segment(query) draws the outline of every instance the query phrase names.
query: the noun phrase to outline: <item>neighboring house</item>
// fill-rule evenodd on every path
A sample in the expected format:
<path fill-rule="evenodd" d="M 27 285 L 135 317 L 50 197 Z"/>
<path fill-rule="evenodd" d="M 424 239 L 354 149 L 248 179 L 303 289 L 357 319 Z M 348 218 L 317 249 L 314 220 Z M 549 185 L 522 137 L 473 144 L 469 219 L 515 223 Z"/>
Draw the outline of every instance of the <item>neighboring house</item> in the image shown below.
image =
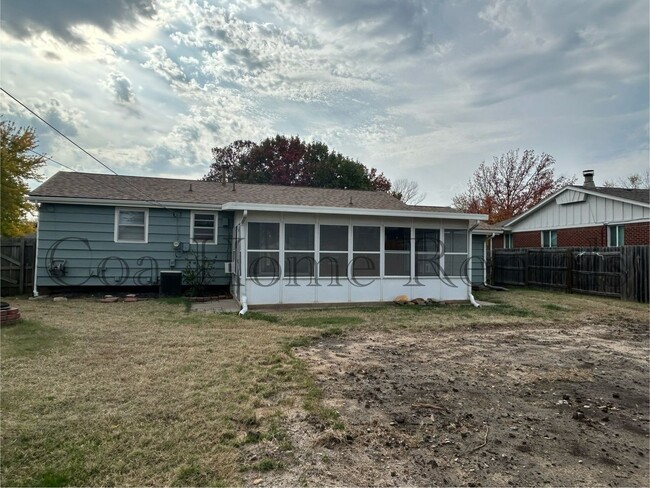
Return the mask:
<path fill-rule="evenodd" d="M 450 301 L 469 299 L 468 262 L 472 255 L 471 232 L 487 216 L 459 213 L 447 207 L 412 207 L 382 192 L 240 184 L 171 179 L 60 172 L 30 193 L 30 199 L 39 203 L 37 266 L 34 290 L 67 287 L 157 286 L 162 271 L 181 271 L 201 251 L 214 264 L 212 285 L 227 287 L 239 301 L 246 295 L 249 305 L 366 302 L 389 301 L 400 295 Z"/>
<path fill-rule="evenodd" d="M 631 189 L 595 186 L 593 170 L 587 170 L 583 172 L 585 178 L 583 186 L 567 186 L 542 201 L 527 211 L 507 221 L 490 227 L 496 232 L 491 244 L 493 248 L 575 247 L 596 247 L 650 244 L 650 191 L 646 189 Z"/>

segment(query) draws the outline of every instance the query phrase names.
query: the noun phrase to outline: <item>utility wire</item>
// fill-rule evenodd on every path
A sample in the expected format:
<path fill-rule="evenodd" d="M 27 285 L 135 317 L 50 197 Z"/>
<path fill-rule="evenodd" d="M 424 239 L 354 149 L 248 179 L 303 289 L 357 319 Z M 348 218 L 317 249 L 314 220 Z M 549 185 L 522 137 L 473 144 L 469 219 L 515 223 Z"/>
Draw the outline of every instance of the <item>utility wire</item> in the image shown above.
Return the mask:
<path fill-rule="evenodd" d="M 109 166 L 96 157 L 58 129 L 21 101 L 2 87 L 0 87 L 0 90 L 50 128 L 65 139 L 101 165 L 115 175 L 123 178 L 123 176 L 118 173 Z M 124 178 L 125 183 L 126 183 L 133 188 L 140 194 L 144 194 L 144 192 L 132 184 L 128 179 Z M 144 200 L 159 205 L 166 209 L 165 205 L 153 199 L 146 199 Z"/>

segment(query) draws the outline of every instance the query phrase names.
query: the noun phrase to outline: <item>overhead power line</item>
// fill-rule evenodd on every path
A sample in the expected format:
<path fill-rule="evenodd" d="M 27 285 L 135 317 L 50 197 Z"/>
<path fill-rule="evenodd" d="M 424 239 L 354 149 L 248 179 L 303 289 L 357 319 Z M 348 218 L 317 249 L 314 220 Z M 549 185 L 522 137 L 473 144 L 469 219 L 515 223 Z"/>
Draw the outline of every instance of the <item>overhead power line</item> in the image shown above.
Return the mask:
<path fill-rule="evenodd" d="M 123 178 L 124 182 L 136 190 L 140 194 L 147 196 L 142 190 L 138 188 L 108 165 L 103 162 L 54 126 L 32 109 L 16 97 L 0 86 L 0 91 L 1 91 L 46 125 L 55 132 L 79 149 L 84 153 L 116 176 Z M 166 209 L 168 208 L 163 204 L 154 199 L 145 198 L 145 201 L 156 204 Z M 72 168 L 57 162 L 50 158 L 54 162 L 75 172 Z"/>

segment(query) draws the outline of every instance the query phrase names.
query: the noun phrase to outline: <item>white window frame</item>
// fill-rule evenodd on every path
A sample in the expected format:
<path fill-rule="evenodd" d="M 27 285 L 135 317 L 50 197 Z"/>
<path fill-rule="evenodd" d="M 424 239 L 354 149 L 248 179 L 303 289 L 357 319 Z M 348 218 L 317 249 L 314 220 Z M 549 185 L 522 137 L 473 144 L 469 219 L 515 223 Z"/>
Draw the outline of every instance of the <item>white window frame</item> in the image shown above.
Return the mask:
<path fill-rule="evenodd" d="M 556 248 L 558 247 L 557 238 L 557 230 L 549 229 L 551 230 L 547 230 L 541 231 L 541 247 L 544 248 Z M 548 245 L 544 245 L 544 240 L 545 234 L 548 234 Z M 552 233 L 555 233 L 555 247 L 553 244 Z"/>
<path fill-rule="evenodd" d="M 513 233 L 504 233 L 503 245 L 504 249 L 511 249 L 515 247 L 513 245 L 514 243 Z"/>
<path fill-rule="evenodd" d="M 469 260 L 471 245 L 470 241 L 471 233 L 467 229 L 451 228 L 444 228 L 441 230 L 443 250 L 444 249 L 442 259 L 442 270 L 449 278 L 464 277 L 469 278 L 469 266 L 465 266 L 465 274 L 454 275 L 447 273 L 447 265 L 446 256 L 465 256 L 465 261 Z M 466 252 L 453 252 L 447 251 L 447 242 L 445 233 L 448 232 L 465 232 L 467 241 L 466 244 Z M 461 267 L 461 273 L 462 271 L 462 265 Z"/>
<path fill-rule="evenodd" d="M 384 268 L 383 266 L 384 272 L 383 277 L 388 278 L 410 278 L 412 273 L 411 266 L 411 254 L 413 243 L 412 226 L 385 225 L 382 229 L 384 235 L 383 254 Z M 390 250 L 386 249 L 386 233 L 387 229 L 408 229 L 409 233 L 409 237 L 407 242 L 408 250 Z M 408 256 L 409 270 L 407 274 L 387 274 L 386 269 L 386 257 L 389 255 L 397 255 Z"/>
<path fill-rule="evenodd" d="M 352 238 L 350 247 L 352 252 L 352 259 L 349 265 L 349 276 L 355 279 L 359 278 L 364 279 L 378 279 L 383 278 L 384 269 L 383 268 L 383 251 L 385 235 L 385 226 L 380 224 L 370 224 L 356 223 L 350 226 Z M 354 229 L 357 227 L 379 228 L 379 242 L 377 251 L 358 251 L 354 249 L 355 244 L 354 233 Z M 354 265 L 356 262 L 357 257 L 373 255 L 377 257 L 377 262 L 379 266 L 374 275 L 363 275 L 355 276 L 354 271 Z M 368 270 L 360 270 L 363 271 L 370 271 Z"/>
<path fill-rule="evenodd" d="M 190 242 L 194 244 L 203 244 L 201 243 L 210 244 L 216 244 L 218 240 L 218 212 L 203 211 L 197 210 L 191 210 L 190 235 Z M 195 214 L 206 215 L 214 215 L 214 240 L 209 240 L 203 241 L 204 240 L 195 241 L 194 236 Z"/>
<path fill-rule="evenodd" d="M 316 253 L 320 243 L 316 243 L 317 236 L 316 234 L 318 225 L 314 222 L 284 222 L 281 226 L 284 230 L 282 238 L 283 238 L 282 249 L 282 276 L 286 279 L 314 279 L 317 275 L 318 264 L 316 260 Z M 313 227 L 313 249 L 287 249 L 287 229 L 286 231 L 287 225 L 305 225 Z M 289 266 L 286 266 L 287 254 L 311 254 L 312 256 L 314 269 L 313 267 L 311 275 L 298 275 L 292 276 L 289 272 Z"/>
<path fill-rule="evenodd" d="M 607 227 L 607 245 L 613 247 L 624 246 L 625 236 L 625 225 L 613 225 Z M 619 229 L 622 229 L 623 233 L 623 242 L 618 242 L 619 238 Z M 616 237 L 616 243 L 612 243 L 612 233 L 614 233 Z"/>
<path fill-rule="evenodd" d="M 148 243 L 149 217 L 149 208 L 116 207 L 115 206 L 114 223 L 114 242 L 119 243 L 136 243 L 140 244 L 144 243 Z M 119 233 L 119 215 L 121 211 L 130 212 L 136 211 L 139 212 L 144 212 L 144 240 L 123 240 L 118 239 Z"/>

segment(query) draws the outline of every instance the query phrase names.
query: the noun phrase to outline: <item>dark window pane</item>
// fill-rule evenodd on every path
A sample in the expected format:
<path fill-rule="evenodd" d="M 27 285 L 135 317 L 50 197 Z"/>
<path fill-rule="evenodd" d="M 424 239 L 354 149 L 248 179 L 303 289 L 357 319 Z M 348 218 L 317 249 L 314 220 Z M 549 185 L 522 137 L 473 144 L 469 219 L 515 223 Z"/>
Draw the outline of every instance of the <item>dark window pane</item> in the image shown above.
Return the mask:
<path fill-rule="evenodd" d="M 410 253 L 391 253 L 389 254 L 385 254 L 385 270 L 384 272 L 385 276 L 410 276 Z"/>
<path fill-rule="evenodd" d="M 354 277 L 378 277 L 380 270 L 380 254 L 354 254 L 353 264 L 352 264 Z"/>
<path fill-rule="evenodd" d="M 348 256 L 347 253 L 322 253 L 321 251 L 319 262 L 319 276 L 325 277 L 332 276 L 347 276 L 347 267 L 348 263 L 347 260 Z"/>
<path fill-rule="evenodd" d="M 273 277 L 275 278 L 280 276 L 279 252 L 248 252 L 248 277 Z"/>
<path fill-rule="evenodd" d="M 380 251 L 380 227 L 358 226 L 353 227 L 353 251 Z"/>
<path fill-rule="evenodd" d="M 320 251 L 348 251 L 348 226 L 330 225 L 320 225 Z"/>
<path fill-rule="evenodd" d="M 444 269 L 445 273 L 449 276 L 467 276 L 467 267 L 466 263 L 467 259 L 467 255 L 451 255 L 447 254 L 445 257 L 445 264 Z"/>
<path fill-rule="evenodd" d="M 445 230 L 444 233 L 445 242 L 444 243 L 445 248 L 445 252 L 466 253 L 467 251 L 467 230 Z"/>
<path fill-rule="evenodd" d="M 390 251 L 406 251 L 410 250 L 410 228 L 400 227 L 385 227 L 385 250 Z"/>
<path fill-rule="evenodd" d="M 144 226 L 120 226 L 118 229 L 118 240 L 144 242 L 145 238 L 145 231 Z"/>
<path fill-rule="evenodd" d="M 440 237 L 439 230 L 435 229 L 415 229 L 416 245 L 416 250 L 419 252 L 439 252 L 440 247 L 439 244 Z"/>
<path fill-rule="evenodd" d="M 439 276 L 440 272 L 440 257 L 438 253 L 417 253 L 416 256 L 416 276 Z"/>
<path fill-rule="evenodd" d="M 248 249 L 268 249 L 275 250 L 279 249 L 279 223 L 256 223 L 252 222 L 248 224 Z"/>
<path fill-rule="evenodd" d="M 314 253 L 289 252 L 285 252 L 285 262 L 284 277 L 314 276 L 315 266 Z"/>
<path fill-rule="evenodd" d="M 285 224 L 285 250 L 314 250 L 314 224 Z"/>

